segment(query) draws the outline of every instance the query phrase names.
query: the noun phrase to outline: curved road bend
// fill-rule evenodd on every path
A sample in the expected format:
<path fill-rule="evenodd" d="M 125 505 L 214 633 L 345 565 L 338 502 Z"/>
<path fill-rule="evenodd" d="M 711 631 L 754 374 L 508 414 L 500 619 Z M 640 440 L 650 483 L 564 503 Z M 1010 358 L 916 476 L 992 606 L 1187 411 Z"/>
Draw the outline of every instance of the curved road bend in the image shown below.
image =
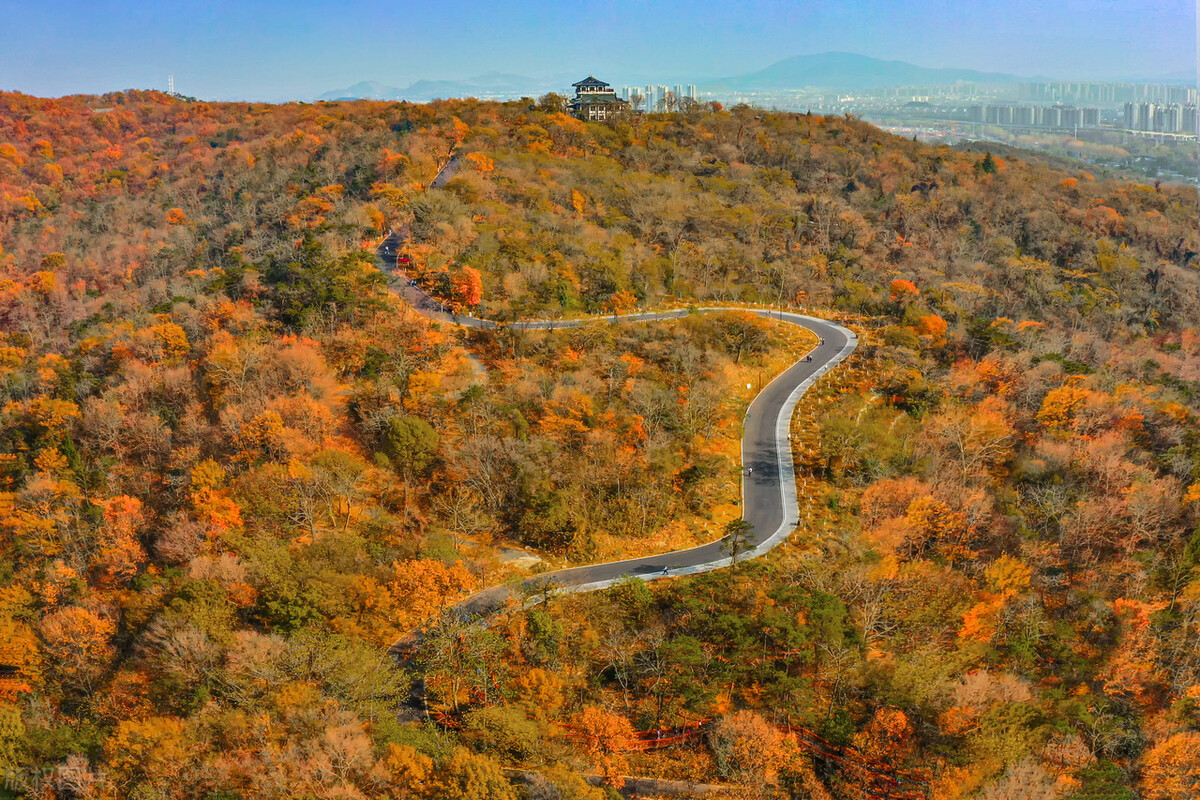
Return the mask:
<path fill-rule="evenodd" d="M 768 552 L 785 539 L 798 523 L 798 503 L 789 431 L 791 416 L 801 396 L 813 383 L 856 349 L 857 339 L 853 332 L 833 322 L 796 313 L 756 309 L 702 307 L 699 312 L 740 310 L 807 328 L 824 342 L 810 351 L 812 361 L 801 359 L 771 381 L 753 400 L 746 413 L 742 443 L 743 487 L 743 518 L 753 526 L 743 558 L 753 558 Z M 723 539 L 697 547 L 626 560 L 570 568 L 544 573 L 524 580 L 520 590 L 532 595 L 551 586 L 554 590 L 585 591 L 604 588 L 629 575 L 647 580 L 705 572 L 731 564 Z M 395 268 L 397 251 L 404 237 L 394 230 L 377 249 L 377 262 L 382 272 L 399 277 L 401 295 L 423 316 L 480 330 L 502 328 L 494 321 L 447 314 L 441 305 L 410 283 L 402 271 Z M 486 616 L 504 605 L 513 593 L 509 586 L 498 586 L 477 593 L 458 604 L 457 609 L 466 616 Z M 551 321 L 533 320 L 510 323 L 513 328 L 539 330 L 568 328 L 610 319 L 606 316 L 579 320 Z M 619 316 L 619 322 L 654 321 L 687 316 L 689 309 L 631 314 Z"/>

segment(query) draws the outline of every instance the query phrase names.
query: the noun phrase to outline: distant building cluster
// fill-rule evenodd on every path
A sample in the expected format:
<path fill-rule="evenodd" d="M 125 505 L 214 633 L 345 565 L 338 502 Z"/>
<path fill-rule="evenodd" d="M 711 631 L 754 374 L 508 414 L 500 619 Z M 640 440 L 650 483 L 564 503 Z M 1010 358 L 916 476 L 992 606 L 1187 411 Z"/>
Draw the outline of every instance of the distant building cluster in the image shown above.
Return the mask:
<path fill-rule="evenodd" d="M 632 87 L 622 87 L 621 96 L 607 83 L 589 75 L 587 78 L 572 85 L 575 92 L 569 106 L 571 113 L 580 119 L 590 121 L 604 121 L 630 109 L 657 112 L 676 111 L 684 107 L 687 102 L 698 102 L 698 93 L 696 85 L 648 85 L 642 88 Z"/>
<path fill-rule="evenodd" d="M 677 110 L 682 107 L 685 101 L 698 102 L 698 93 L 696 85 L 687 85 L 675 84 L 674 86 L 660 85 L 647 85 L 643 87 L 623 87 L 622 91 L 629 100 L 634 108 L 650 112 L 668 112 Z"/>
<path fill-rule="evenodd" d="M 1197 88 L 1172 84 L 1092 82 L 1021 82 L 1018 87 L 1018 99 L 1024 101 L 1076 103 L 1115 107 L 1128 103 L 1158 102 L 1180 104 L 1198 104 Z"/>
<path fill-rule="evenodd" d="M 1054 129 L 1099 128 L 1101 123 L 1101 112 L 1099 108 L 1082 108 L 1070 106 L 1003 105 L 981 105 L 971 106 L 968 110 L 969 121 L 987 124 Z"/>
<path fill-rule="evenodd" d="M 1198 108 L 1195 103 L 1183 104 L 1175 103 L 1169 104 L 1140 102 L 1142 103 L 1127 102 L 1124 107 L 1124 125 L 1127 130 L 1147 132 L 1198 134 Z"/>

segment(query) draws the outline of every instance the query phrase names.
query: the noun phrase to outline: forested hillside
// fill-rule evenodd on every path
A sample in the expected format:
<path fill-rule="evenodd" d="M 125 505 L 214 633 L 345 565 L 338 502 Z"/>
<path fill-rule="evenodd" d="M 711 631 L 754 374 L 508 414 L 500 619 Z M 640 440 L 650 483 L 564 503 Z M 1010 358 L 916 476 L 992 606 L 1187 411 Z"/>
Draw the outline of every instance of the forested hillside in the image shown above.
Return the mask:
<path fill-rule="evenodd" d="M 599 798 L 580 776 L 643 775 L 742 784 L 755 794 L 798 797 L 1191 798 L 1200 790 L 1200 354 L 1196 194 L 1187 188 L 1102 181 L 1024 159 L 957 152 L 899 139 L 853 119 L 709 108 L 586 125 L 541 103 L 208 104 L 127 92 L 50 100 L 0 93 L 0 761 L 10 790 L 66 798 L 177 797 Z M 389 229 L 407 232 L 401 263 L 423 287 L 457 310 L 511 320 L 710 302 L 789 305 L 854 322 L 863 340 L 856 354 L 805 398 L 792 425 L 804 500 L 800 528 L 782 551 L 719 573 L 562 598 L 470 628 L 440 616 L 458 598 L 521 573 L 523 563 L 583 563 L 707 542 L 739 510 L 737 444 L 748 391 L 806 346 L 759 319 L 733 313 L 656 325 L 595 325 L 567 332 L 464 333 L 417 316 L 389 291 L 374 250 Z M 420 650 L 400 664 L 385 653 L 390 643 L 424 626 Z M 441 190 L 426 188 L 453 152 L 458 169 Z"/>

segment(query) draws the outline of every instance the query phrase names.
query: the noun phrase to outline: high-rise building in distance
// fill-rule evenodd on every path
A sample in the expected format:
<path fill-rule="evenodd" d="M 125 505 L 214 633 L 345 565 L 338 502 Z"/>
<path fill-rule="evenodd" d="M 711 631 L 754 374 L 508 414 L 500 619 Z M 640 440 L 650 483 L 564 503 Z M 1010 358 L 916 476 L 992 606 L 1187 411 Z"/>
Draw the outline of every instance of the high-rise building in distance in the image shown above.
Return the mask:
<path fill-rule="evenodd" d="M 630 103 L 632 108 L 652 113 L 671 112 L 679 110 L 684 106 L 684 101 L 699 102 L 698 88 L 695 84 L 656 85 L 648 84 L 642 87 L 628 86 L 621 87 L 621 93 Z"/>
<path fill-rule="evenodd" d="M 1125 103 L 1197 104 L 1197 88 L 1173 84 L 1091 82 L 1023 82 L 1018 85 L 1018 96 L 1021 101 L 1079 103 L 1096 104 L 1108 107 L 1118 107 Z"/>
<path fill-rule="evenodd" d="M 647 112 L 655 112 L 658 110 L 659 96 L 658 88 L 654 85 L 647 84 L 645 88 L 645 97 L 644 110 Z"/>
<path fill-rule="evenodd" d="M 1047 106 L 1035 105 L 1015 105 L 1011 104 L 995 105 L 974 105 L 967 109 L 967 118 L 972 122 L 997 125 L 1010 125 L 1020 127 L 1057 129 L 1093 128 L 1100 127 L 1101 113 L 1099 107 L 1083 108 L 1060 105 Z"/>
<path fill-rule="evenodd" d="M 1197 119 L 1198 105 L 1191 103 L 1186 104 L 1172 103 L 1143 103 L 1127 102 L 1124 107 L 1123 121 L 1125 129 L 1133 131 L 1169 133 L 1196 134 L 1199 125 Z"/>

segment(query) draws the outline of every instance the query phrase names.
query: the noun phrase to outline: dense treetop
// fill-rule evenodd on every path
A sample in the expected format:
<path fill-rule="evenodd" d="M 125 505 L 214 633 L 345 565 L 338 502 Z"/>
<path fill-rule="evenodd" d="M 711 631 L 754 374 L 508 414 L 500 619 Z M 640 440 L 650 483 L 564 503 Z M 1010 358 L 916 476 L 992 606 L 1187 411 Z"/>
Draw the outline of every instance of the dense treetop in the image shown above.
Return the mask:
<path fill-rule="evenodd" d="M 516 797 L 499 764 L 534 768 L 531 797 L 595 797 L 578 775 L 632 773 L 728 780 L 797 797 L 881 795 L 910 780 L 937 797 L 1119 797 L 1190 798 L 1200 778 L 1200 348 L 1195 191 L 1105 180 L 1026 157 L 979 155 L 897 139 L 855 119 L 708 107 L 588 125 L 534 102 L 216 104 L 134 91 L 50 100 L 0 92 L 0 767 L 67 797 Z M 639 582 L 505 616 L 485 631 L 438 617 L 453 600 L 517 573 L 495 544 L 577 562 L 699 543 L 737 516 L 737 443 L 747 375 L 786 363 L 805 343 L 741 313 L 688 318 L 672 324 L 470 336 L 418 318 L 388 291 L 373 250 L 389 229 L 405 231 L 404 270 L 454 308 L 504 319 L 617 312 L 675 302 L 784 303 L 854 320 L 864 339 L 857 354 L 805 399 L 792 431 L 806 502 L 793 543 L 764 563 L 648 588 Z M 669 750 L 638 751 L 638 733 L 713 720 Z M 430 626 L 419 653 L 398 667 L 383 649 L 417 626 Z M 421 679 L 435 723 L 407 721 L 410 684 Z M 426 189 L 454 153 L 444 189 Z"/>

